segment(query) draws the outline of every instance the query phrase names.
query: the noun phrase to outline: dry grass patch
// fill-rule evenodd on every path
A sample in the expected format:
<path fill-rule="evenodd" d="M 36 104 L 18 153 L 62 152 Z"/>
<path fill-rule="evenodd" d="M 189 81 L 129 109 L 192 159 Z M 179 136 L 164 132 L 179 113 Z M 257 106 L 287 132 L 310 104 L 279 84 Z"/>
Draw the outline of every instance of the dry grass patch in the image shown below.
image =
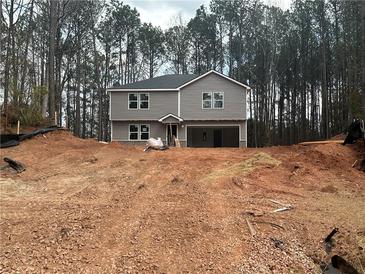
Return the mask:
<path fill-rule="evenodd" d="M 207 175 L 203 180 L 214 180 L 218 179 L 222 177 L 231 176 L 235 176 L 244 175 L 249 173 L 253 171 L 260 166 L 267 165 L 275 167 L 281 164 L 281 161 L 274 158 L 270 155 L 263 152 L 261 152 L 254 155 L 248 159 L 236 164 L 234 164 L 226 168 L 216 170 Z"/>

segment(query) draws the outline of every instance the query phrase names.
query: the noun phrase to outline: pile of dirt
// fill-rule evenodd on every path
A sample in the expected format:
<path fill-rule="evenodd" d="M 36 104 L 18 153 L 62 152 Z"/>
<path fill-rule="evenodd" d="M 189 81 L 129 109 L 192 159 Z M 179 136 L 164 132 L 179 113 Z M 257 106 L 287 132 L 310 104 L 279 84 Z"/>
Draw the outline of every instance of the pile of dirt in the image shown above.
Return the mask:
<path fill-rule="evenodd" d="M 352 166 L 355 160 L 365 156 L 362 145 L 323 144 L 308 146 L 277 147 L 254 149 L 208 149 L 174 148 L 164 151 L 142 152 L 143 148 L 116 143 L 106 144 L 76 138 L 68 132 L 58 131 L 24 141 L 19 146 L 1 150 L 0 154 L 25 163 L 27 170 L 19 174 L 7 169 L 1 170 L 0 187 L 0 272 L 96 272 L 100 273 L 171 272 L 306 273 L 319 273 L 335 254 L 342 256 L 360 271 L 365 265 L 365 174 Z M 326 252 L 323 240 L 335 226 L 340 230 L 334 237 L 335 244 L 330 252 Z M 292 205 L 288 210 L 273 212 L 281 206 L 270 200 Z M 252 224 L 257 234 L 252 236 L 246 220 Z"/>

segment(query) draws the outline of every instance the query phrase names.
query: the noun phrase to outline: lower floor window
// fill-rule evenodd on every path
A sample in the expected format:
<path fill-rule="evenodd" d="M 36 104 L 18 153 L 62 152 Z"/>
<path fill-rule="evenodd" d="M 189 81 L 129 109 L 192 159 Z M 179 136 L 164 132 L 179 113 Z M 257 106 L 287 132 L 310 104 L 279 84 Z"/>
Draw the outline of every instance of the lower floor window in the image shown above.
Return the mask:
<path fill-rule="evenodd" d="M 130 124 L 129 127 L 129 140 L 148 140 L 150 135 L 150 126 L 146 124 L 140 124 L 142 125 L 134 124 Z"/>
<path fill-rule="evenodd" d="M 132 140 L 138 140 L 138 136 L 139 130 L 138 125 L 129 125 L 129 139 Z"/>
<path fill-rule="evenodd" d="M 149 138 L 150 131 L 149 126 L 150 125 L 140 125 L 140 139 L 143 140 L 148 140 Z"/>

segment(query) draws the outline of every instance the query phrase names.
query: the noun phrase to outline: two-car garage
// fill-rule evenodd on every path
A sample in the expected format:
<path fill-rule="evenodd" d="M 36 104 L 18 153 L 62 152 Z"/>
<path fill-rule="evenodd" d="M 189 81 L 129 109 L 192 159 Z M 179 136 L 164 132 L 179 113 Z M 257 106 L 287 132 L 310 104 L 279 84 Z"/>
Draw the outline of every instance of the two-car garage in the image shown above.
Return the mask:
<path fill-rule="evenodd" d="M 239 126 L 187 126 L 187 146 L 190 147 L 239 147 L 240 130 Z"/>

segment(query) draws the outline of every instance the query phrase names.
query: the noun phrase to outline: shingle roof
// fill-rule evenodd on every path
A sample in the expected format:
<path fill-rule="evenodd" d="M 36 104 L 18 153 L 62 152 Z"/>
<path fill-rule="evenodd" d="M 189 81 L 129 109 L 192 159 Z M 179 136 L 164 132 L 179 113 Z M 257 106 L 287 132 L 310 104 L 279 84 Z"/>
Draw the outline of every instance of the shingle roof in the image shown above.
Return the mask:
<path fill-rule="evenodd" d="M 194 79 L 198 77 L 200 75 L 190 74 L 172 74 L 170 75 L 166 75 L 148 79 L 146 80 L 138 81 L 134 83 L 127 84 L 119 86 L 114 86 L 108 89 L 109 90 L 134 89 L 175 89 L 186 83 L 187 83 Z"/>

